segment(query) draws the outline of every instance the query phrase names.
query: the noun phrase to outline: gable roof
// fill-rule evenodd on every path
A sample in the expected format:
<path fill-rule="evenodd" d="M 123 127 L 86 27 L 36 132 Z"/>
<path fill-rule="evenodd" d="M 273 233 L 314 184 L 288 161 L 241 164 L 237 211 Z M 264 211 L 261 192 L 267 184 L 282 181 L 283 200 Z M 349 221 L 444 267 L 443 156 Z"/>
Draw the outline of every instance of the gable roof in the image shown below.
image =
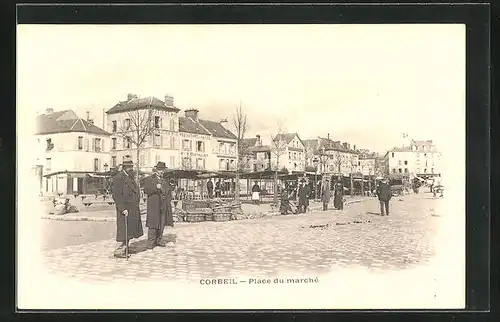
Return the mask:
<path fill-rule="evenodd" d="M 249 138 L 241 140 L 240 145 L 245 148 L 255 147 L 255 146 L 257 142 L 257 138 Z"/>
<path fill-rule="evenodd" d="M 39 115 L 36 118 L 36 127 L 35 134 L 39 135 L 46 134 L 50 134 L 70 132 L 83 132 L 101 135 L 111 135 L 110 133 L 77 116 L 75 112 L 71 110 L 62 111 Z"/>
<path fill-rule="evenodd" d="M 137 109 L 144 109 L 150 106 L 155 109 L 174 112 L 178 112 L 180 110 L 174 106 L 167 106 L 164 102 L 159 99 L 155 97 L 149 96 L 150 97 L 138 98 L 134 98 L 129 101 L 121 101 L 107 111 L 105 112 L 108 114 L 113 114 L 125 112 Z"/>
<path fill-rule="evenodd" d="M 274 137 L 273 141 L 276 141 L 281 140 L 287 143 L 288 144 L 296 137 L 298 138 L 301 143 L 305 146 L 304 142 L 301 140 L 299 135 L 297 134 L 299 133 L 282 133 L 284 134 L 279 134 Z"/>

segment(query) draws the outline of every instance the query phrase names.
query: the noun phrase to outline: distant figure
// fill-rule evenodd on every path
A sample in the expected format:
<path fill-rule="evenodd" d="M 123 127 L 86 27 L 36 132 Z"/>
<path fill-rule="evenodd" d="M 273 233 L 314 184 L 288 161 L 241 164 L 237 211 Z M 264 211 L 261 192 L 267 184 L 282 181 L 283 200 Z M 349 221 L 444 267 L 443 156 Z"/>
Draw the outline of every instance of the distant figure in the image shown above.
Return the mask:
<path fill-rule="evenodd" d="M 433 189 L 433 194 L 435 198 L 438 192 L 439 194 L 440 192 L 440 197 L 443 197 L 443 193 L 444 189 L 443 182 L 441 175 L 442 174 L 439 174 L 435 183 L 435 187 Z"/>
<path fill-rule="evenodd" d="M 77 208 L 73 205 L 70 203 L 69 198 L 64 198 L 64 202 L 60 202 L 56 200 L 55 200 L 54 204 L 55 208 L 54 214 L 57 215 L 63 215 L 69 213 L 77 213 L 79 212 Z"/>
<path fill-rule="evenodd" d="M 430 192 L 433 193 L 433 190 L 436 182 L 435 177 L 433 177 L 430 185 Z"/>
<path fill-rule="evenodd" d="M 258 181 L 255 181 L 255 182 L 252 188 L 252 200 L 255 204 L 259 204 L 260 200 L 260 192 L 261 190 L 259 184 L 258 186 Z"/>
<path fill-rule="evenodd" d="M 284 215 L 288 214 L 289 210 L 292 214 L 293 212 L 289 199 L 289 193 L 285 185 L 286 184 L 282 184 L 281 189 L 281 195 L 280 212 L 283 216 Z"/>
<path fill-rule="evenodd" d="M 309 185 L 306 185 L 306 181 L 305 179 L 301 179 L 300 183 L 301 183 L 298 190 L 299 206 L 299 213 L 306 213 L 309 205 L 309 199 L 311 194 L 311 190 Z"/>
<path fill-rule="evenodd" d="M 216 182 L 215 187 L 215 196 L 216 198 L 220 198 L 221 196 L 221 179 L 220 179 Z"/>
<path fill-rule="evenodd" d="M 209 179 L 207 183 L 207 190 L 209 198 L 212 199 L 213 197 L 214 187 L 214 183 L 213 185 L 212 179 Z"/>
<path fill-rule="evenodd" d="M 419 193 L 420 182 L 419 179 L 415 177 L 413 180 L 412 184 L 412 188 L 414 193 L 417 194 Z"/>
<path fill-rule="evenodd" d="M 325 184 L 322 184 L 321 187 L 321 198 L 323 205 L 323 211 L 329 210 L 328 209 L 328 205 L 330 201 L 331 195 L 329 181 L 327 180 L 325 180 Z"/>
<path fill-rule="evenodd" d="M 336 209 L 343 210 L 343 204 L 344 204 L 343 200 L 344 192 L 344 188 L 340 177 L 339 177 L 337 182 L 334 187 L 334 206 Z"/>
<path fill-rule="evenodd" d="M 392 197 L 392 192 L 387 178 L 384 178 L 380 183 L 377 189 L 377 194 L 380 204 L 381 215 L 383 216 L 385 215 L 389 216 L 389 202 Z M 385 207 L 385 212 L 384 210 Z"/>

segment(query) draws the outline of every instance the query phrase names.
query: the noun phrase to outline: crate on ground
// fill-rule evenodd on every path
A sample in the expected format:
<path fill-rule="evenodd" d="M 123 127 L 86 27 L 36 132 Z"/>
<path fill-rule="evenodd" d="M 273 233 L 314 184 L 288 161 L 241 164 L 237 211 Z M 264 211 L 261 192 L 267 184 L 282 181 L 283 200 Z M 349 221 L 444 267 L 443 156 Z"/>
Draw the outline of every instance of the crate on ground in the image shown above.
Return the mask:
<path fill-rule="evenodd" d="M 232 214 L 230 213 L 214 213 L 213 216 L 213 221 L 219 222 L 230 221 L 231 219 Z"/>
<path fill-rule="evenodd" d="M 205 214 L 205 221 L 213 221 L 214 219 L 214 215 L 212 214 Z"/>
<path fill-rule="evenodd" d="M 232 209 L 233 208 L 229 205 L 225 205 L 223 206 L 219 206 L 212 208 L 214 213 L 230 213 Z"/>
<path fill-rule="evenodd" d="M 187 214 L 185 217 L 185 221 L 190 222 L 200 222 L 205 221 L 205 214 L 201 214 L 197 213 L 198 214 Z"/>

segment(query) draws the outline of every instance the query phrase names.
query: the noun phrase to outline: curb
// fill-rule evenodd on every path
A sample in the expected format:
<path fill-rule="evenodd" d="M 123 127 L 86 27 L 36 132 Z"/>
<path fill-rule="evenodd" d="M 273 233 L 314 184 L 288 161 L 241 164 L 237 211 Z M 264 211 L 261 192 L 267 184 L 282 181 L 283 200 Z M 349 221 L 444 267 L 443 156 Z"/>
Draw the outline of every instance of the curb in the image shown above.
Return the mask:
<path fill-rule="evenodd" d="M 110 217 L 90 217 L 86 216 L 64 215 L 43 215 L 40 219 L 44 219 L 60 221 L 78 221 L 101 222 L 116 222 L 116 216 Z M 371 199 L 360 199 L 356 200 L 346 201 L 344 205 L 348 205 L 362 202 Z M 280 212 L 272 212 L 265 215 L 270 216 L 280 215 Z M 319 204 L 318 206 L 310 207 L 311 210 L 321 209 L 323 207 Z M 145 214 L 141 214 L 141 217 L 146 215 Z"/>

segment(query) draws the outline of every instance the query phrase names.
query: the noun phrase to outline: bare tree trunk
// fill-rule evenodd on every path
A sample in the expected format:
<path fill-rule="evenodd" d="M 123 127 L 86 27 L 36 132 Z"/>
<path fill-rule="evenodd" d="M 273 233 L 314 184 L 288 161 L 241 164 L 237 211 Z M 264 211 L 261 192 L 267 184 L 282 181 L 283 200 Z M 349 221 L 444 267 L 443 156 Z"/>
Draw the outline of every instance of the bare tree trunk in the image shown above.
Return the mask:
<path fill-rule="evenodd" d="M 137 165 L 136 178 L 136 182 L 139 186 L 140 184 L 139 180 L 140 172 L 140 147 L 138 146 L 137 145 L 136 150 Z"/>
<path fill-rule="evenodd" d="M 236 174 L 235 178 L 236 182 L 235 187 L 235 198 L 236 202 L 240 203 L 240 179 L 239 170 L 239 166 L 237 166 L 236 170 Z"/>
<path fill-rule="evenodd" d="M 277 198 L 278 192 L 277 194 L 278 188 L 278 184 L 277 186 L 278 181 L 278 177 L 279 161 L 279 156 L 277 159 L 277 164 L 275 173 L 274 184 L 274 192 L 273 203 L 276 205 L 278 201 Z"/>

